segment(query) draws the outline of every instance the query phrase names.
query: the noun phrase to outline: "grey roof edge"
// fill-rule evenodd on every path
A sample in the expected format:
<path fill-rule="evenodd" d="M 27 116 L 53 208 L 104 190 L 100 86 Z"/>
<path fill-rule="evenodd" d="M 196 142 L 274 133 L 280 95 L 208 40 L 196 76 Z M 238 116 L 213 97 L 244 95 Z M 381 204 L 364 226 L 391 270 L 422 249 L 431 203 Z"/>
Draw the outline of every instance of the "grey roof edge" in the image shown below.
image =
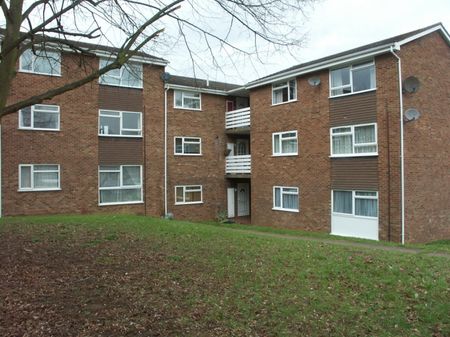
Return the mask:
<path fill-rule="evenodd" d="M 77 41 L 69 39 L 64 39 L 55 37 L 51 37 L 56 41 L 52 42 L 56 47 L 58 44 L 58 39 L 60 42 L 60 46 L 64 51 L 69 52 L 72 50 L 68 47 L 64 49 L 64 40 L 80 48 L 95 54 L 98 56 L 104 56 L 104 57 L 113 55 L 119 51 L 120 51 L 120 48 L 99 44 L 81 41 Z M 131 57 L 131 60 L 142 61 L 148 63 L 153 63 L 157 65 L 161 65 L 166 66 L 170 62 L 167 60 L 147 53 L 145 52 L 139 51 Z M 0 28 L 0 37 L 3 37 L 6 30 L 5 28 Z M 39 35 L 45 41 L 45 35 Z M 21 34 L 25 34 L 23 31 Z"/>
<path fill-rule="evenodd" d="M 227 95 L 235 93 L 244 90 L 246 90 L 244 85 L 233 84 L 225 82 L 211 81 L 206 79 L 202 79 L 195 77 L 191 77 L 176 75 L 171 75 L 169 79 L 166 84 L 166 87 L 170 88 L 189 89 L 193 89 L 201 92 L 205 92 Z"/>
<path fill-rule="evenodd" d="M 286 77 L 294 77 L 303 74 L 308 73 L 329 67 L 348 62 L 355 58 L 364 59 L 362 58 L 378 55 L 387 52 L 392 48 L 398 49 L 402 45 L 429 34 L 438 30 L 450 46 L 450 36 L 442 23 L 437 23 L 432 25 L 392 37 L 334 54 L 321 58 L 293 66 L 247 83 L 245 87 L 250 89 L 265 85 L 275 81 L 284 79 Z"/>

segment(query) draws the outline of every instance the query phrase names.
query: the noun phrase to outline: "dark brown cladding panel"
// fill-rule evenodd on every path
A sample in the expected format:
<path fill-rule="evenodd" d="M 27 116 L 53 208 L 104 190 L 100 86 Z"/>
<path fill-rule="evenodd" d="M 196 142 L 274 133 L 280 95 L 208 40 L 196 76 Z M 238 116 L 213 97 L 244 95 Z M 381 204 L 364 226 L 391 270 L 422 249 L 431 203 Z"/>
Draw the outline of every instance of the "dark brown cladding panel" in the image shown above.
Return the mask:
<path fill-rule="evenodd" d="M 129 138 L 99 137 L 99 165 L 133 165 L 135 164 L 142 165 L 143 161 L 143 138 Z"/>
<path fill-rule="evenodd" d="M 143 108 L 143 94 L 142 90 L 129 88 L 100 85 L 99 88 L 99 108 L 102 109 L 129 111 L 142 112 Z"/>
<path fill-rule="evenodd" d="M 332 189 L 367 190 L 378 190 L 378 157 L 362 157 L 358 158 L 331 158 L 331 185 Z"/>
<path fill-rule="evenodd" d="M 376 91 L 366 93 L 358 94 L 343 97 L 333 98 L 329 99 L 330 111 L 330 126 L 333 127 L 348 125 L 362 124 L 367 123 L 375 122 L 377 121 Z"/>

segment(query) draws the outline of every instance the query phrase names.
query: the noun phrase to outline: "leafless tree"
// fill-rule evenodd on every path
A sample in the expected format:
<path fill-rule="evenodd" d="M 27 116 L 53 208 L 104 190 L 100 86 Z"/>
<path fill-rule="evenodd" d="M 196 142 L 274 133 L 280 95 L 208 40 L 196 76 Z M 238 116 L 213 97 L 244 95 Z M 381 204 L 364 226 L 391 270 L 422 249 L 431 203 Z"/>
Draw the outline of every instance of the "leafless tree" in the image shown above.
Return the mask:
<path fill-rule="evenodd" d="M 0 0 L 5 28 L 0 32 L 2 40 L 0 55 L 0 117 L 17 111 L 22 108 L 39 103 L 84 85 L 98 78 L 109 71 L 120 68 L 135 55 L 143 51 L 154 51 L 163 44 L 167 45 L 178 39 L 187 47 L 193 67 L 198 63 L 198 56 L 192 44 L 200 41 L 208 52 L 213 64 L 218 64 L 216 57 L 217 51 L 228 54 L 232 51 L 246 55 L 258 55 L 261 42 L 271 45 L 276 49 L 286 49 L 301 44 L 303 36 L 299 33 L 297 23 L 289 21 L 288 16 L 301 22 L 305 8 L 315 0 L 125 0 L 39 0 L 35 1 L 17 0 Z M 86 41 L 90 40 L 119 45 L 109 64 L 99 69 L 86 69 L 82 77 L 32 96 L 13 102 L 8 101 L 12 82 L 16 75 L 16 64 L 23 53 L 30 50 L 35 54 L 50 47 L 78 55 L 81 65 L 83 57 L 93 56 L 92 44 L 81 45 L 75 41 Z M 251 36 L 250 42 L 243 45 L 236 41 L 236 36 L 243 32 Z M 220 30 L 214 29 L 213 22 L 223 25 Z M 113 35 L 123 37 L 119 42 L 110 38 Z"/>

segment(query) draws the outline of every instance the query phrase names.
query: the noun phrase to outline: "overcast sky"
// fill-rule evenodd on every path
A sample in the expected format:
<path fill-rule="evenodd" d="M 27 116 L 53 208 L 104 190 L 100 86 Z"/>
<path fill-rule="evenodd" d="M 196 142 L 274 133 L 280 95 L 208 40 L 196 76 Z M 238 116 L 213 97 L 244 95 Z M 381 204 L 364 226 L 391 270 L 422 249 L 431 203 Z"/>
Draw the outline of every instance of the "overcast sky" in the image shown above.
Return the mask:
<path fill-rule="evenodd" d="M 205 67 L 203 72 L 197 69 L 196 76 L 202 78 L 238 83 L 244 83 L 299 63 L 339 52 L 440 22 L 450 31 L 450 0 L 375 0 L 371 1 L 361 0 L 323 0 L 316 4 L 314 9 L 309 11 L 309 18 L 304 24 L 304 30 L 307 35 L 306 45 L 292 57 L 287 53 L 283 55 L 269 55 L 264 60 L 264 64 L 255 64 L 256 70 L 243 61 L 236 58 L 238 72 L 231 64 L 223 66 L 223 71 L 215 70 L 211 67 Z M 173 49 L 173 51 L 164 56 L 171 62 L 167 70 L 171 73 L 180 75 L 193 76 L 192 65 L 185 53 L 180 53 L 178 49 Z"/>

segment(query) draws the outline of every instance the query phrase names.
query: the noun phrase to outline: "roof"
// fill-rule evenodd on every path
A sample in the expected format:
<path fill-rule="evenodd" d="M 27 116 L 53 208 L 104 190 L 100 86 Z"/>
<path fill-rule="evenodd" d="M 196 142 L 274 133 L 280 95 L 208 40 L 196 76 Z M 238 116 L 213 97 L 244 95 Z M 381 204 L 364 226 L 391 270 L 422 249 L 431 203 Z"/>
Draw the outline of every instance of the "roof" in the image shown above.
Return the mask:
<path fill-rule="evenodd" d="M 248 88 L 252 88 L 267 84 L 277 80 L 282 79 L 283 75 L 295 76 L 304 73 L 311 72 L 330 67 L 331 66 L 348 62 L 350 57 L 362 58 L 388 52 L 390 47 L 396 45 L 397 48 L 402 45 L 416 39 L 435 31 L 439 31 L 444 38 L 450 45 L 450 40 L 449 35 L 441 23 L 437 23 L 432 25 L 406 33 L 378 41 L 342 52 L 334 54 L 308 62 L 299 64 L 271 74 L 250 82 L 245 86 Z"/>
<path fill-rule="evenodd" d="M 72 40 L 68 39 L 56 38 L 52 37 L 52 44 L 58 45 L 59 42 L 61 47 L 66 46 L 67 51 L 70 51 L 70 47 L 66 44 L 70 44 L 78 48 L 94 53 L 99 56 L 113 55 L 120 51 L 120 48 L 98 44 Z M 139 61 L 144 62 L 153 63 L 161 65 L 167 65 L 169 62 L 163 58 L 157 57 L 141 51 L 139 51 L 130 59 L 135 60 L 139 59 Z M 6 29 L 0 27 L 0 36 L 4 36 Z M 37 35 L 45 41 L 46 35 Z M 26 34 L 25 32 L 21 32 L 21 34 Z"/>
<path fill-rule="evenodd" d="M 190 77 L 171 75 L 167 83 L 170 84 L 182 86 L 191 87 L 202 89 L 207 89 L 223 91 L 227 91 L 235 89 L 242 87 L 242 85 L 233 84 L 222 82 L 212 81 Z"/>

